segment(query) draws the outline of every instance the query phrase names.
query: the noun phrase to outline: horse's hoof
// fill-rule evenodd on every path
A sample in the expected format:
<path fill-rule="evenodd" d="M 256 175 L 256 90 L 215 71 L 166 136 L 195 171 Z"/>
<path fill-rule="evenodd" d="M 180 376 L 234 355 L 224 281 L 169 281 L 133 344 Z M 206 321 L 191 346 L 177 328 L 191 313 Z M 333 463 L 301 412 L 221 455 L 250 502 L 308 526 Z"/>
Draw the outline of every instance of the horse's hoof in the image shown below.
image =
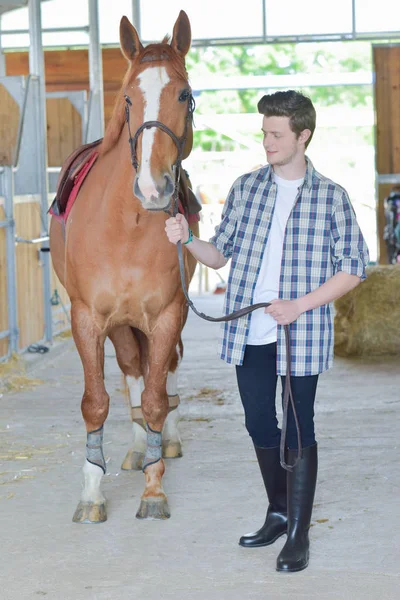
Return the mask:
<path fill-rule="evenodd" d="M 143 461 L 144 457 L 144 453 L 137 452 L 130 449 L 127 454 L 121 466 L 121 470 L 142 470 Z"/>
<path fill-rule="evenodd" d="M 182 457 L 183 455 L 182 450 L 182 446 L 180 442 L 171 442 L 167 441 L 162 443 L 162 456 L 165 458 L 175 458 Z"/>
<path fill-rule="evenodd" d="M 76 510 L 73 517 L 73 522 L 77 523 L 86 524 L 95 524 L 107 521 L 106 505 L 105 503 L 99 504 L 95 504 L 91 502 L 86 502 L 80 501 Z"/>
<path fill-rule="evenodd" d="M 164 497 L 155 497 L 151 498 L 142 499 L 139 509 L 135 517 L 139 519 L 158 520 L 164 520 L 170 518 L 170 512 L 167 499 Z"/>

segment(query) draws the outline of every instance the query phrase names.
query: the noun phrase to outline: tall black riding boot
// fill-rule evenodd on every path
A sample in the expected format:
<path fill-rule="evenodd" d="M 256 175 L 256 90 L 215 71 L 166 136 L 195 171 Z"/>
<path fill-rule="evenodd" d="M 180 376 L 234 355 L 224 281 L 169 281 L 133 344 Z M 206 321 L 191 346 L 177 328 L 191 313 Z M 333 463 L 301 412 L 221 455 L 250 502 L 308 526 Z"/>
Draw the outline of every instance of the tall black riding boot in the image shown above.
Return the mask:
<path fill-rule="evenodd" d="M 258 531 L 242 536 L 239 541 L 239 544 L 244 547 L 258 547 L 270 545 L 287 532 L 287 512 L 286 489 L 286 472 L 280 465 L 279 447 L 271 448 L 260 448 L 255 446 L 256 453 L 260 469 L 269 501 L 269 505 L 264 525 Z"/>
<path fill-rule="evenodd" d="M 303 449 L 302 457 L 293 471 L 287 473 L 288 522 L 288 535 L 287 540 L 277 560 L 277 570 L 289 572 L 301 571 L 308 566 L 309 558 L 309 531 L 316 484 L 318 463 L 317 450 L 317 444 Z M 288 463 L 293 464 L 297 454 L 297 450 L 288 450 Z"/>

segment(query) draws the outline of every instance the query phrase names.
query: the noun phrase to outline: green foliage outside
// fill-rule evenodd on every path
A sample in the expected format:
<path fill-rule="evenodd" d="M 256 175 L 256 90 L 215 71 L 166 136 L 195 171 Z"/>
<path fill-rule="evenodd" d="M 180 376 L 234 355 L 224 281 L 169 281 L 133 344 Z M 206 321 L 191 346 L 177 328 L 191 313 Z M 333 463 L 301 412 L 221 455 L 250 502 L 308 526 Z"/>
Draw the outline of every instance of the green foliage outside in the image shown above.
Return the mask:
<path fill-rule="evenodd" d="M 371 42 L 350 42 L 329 42 L 251 46 L 244 46 L 193 48 L 187 58 L 187 65 L 190 76 L 220 75 L 224 77 L 243 75 L 257 76 L 270 74 L 279 75 L 295 74 L 340 73 L 362 71 L 370 72 L 372 68 L 372 59 Z M 202 114 L 252 113 L 257 112 L 257 101 L 264 94 L 263 90 L 245 89 L 202 92 L 197 101 L 197 113 Z M 372 86 L 332 86 L 326 87 L 301 88 L 309 96 L 317 107 L 341 106 L 346 107 L 373 107 Z M 228 138 L 211 130 L 195 131 L 195 145 L 206 151 L 212 148 L 216 150 L 233 150 L 236 144 Z M 256 140 L 259 136 L 257 132 L 248 132 Z"/>

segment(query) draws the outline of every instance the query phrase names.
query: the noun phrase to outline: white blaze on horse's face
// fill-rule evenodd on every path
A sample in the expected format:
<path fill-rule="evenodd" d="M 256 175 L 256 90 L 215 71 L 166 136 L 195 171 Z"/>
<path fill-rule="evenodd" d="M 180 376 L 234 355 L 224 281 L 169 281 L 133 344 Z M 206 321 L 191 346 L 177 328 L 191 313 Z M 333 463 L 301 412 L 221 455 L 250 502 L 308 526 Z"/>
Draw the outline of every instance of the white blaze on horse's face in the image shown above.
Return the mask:
<path fill-rule="evenodd" d="M 164 173 L 164 180 L 160 186 L 160 182 L 154 181 L 151 169 L 151 158 L 155 135 L 157 129 L 153 127 L 142 132 L 142 148 L 140 166 L 134 185 L 134 195 L 139 198 L 145 208 L 162 208 L 168 205 L 171 196 L 174 190 L 174 183 L 171 173 Z M 143 122 L 159 120 L 160 104 L 160 100 L 163 89 L 169 83 L 170 79 L 165 67 L 154 66 L 146 69 L 138 77 L 140 82 L 139 87 L 143 93 L 144 105 L 144 111 Z"/>

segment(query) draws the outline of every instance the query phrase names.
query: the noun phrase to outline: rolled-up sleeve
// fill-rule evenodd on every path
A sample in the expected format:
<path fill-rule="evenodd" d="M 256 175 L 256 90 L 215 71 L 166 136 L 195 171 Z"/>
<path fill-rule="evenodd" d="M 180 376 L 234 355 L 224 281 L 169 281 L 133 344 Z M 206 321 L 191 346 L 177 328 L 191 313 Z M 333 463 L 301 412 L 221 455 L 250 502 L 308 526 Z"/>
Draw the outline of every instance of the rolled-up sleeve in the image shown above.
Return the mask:
<path fill-rule="evenodd" d="M 236 181 L 229 193 L 223 209 L 220 224 L 216 227 L 214 236 L 210 238 L 209 242 L 213 244 L 226 259 L 231 258 L 233 251 L 234 241 L 236 236 L 237 220 L 237 216 L 235 208 Z"/>
<path fill-rule="evenodd" d="M 331 223 L 331 256 L 335 273 L 342 271 L 352 275 L 358 276 L 362 280 L 366 278 L 366 267 L 369 261 L 369 255 L 368 248 L 357 221 L 355 213 L 347 194 L 344 190 L 334 206 Z"/>

